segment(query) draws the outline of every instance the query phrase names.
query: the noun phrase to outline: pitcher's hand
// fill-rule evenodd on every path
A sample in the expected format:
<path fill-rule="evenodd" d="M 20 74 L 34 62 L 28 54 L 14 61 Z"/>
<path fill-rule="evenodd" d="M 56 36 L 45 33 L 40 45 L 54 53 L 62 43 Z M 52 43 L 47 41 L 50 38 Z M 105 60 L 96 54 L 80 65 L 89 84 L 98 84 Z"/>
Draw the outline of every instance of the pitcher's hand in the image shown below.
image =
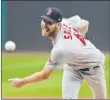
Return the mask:
<path fill-rule="evenodd" d="M 14 87 L 19 88 L 23 86 L 23 84 L 22 79 L 18 78 L 11 78 L 13 79 L 8 79 L 9 83 L 10 81 L 11 83 Z"/>

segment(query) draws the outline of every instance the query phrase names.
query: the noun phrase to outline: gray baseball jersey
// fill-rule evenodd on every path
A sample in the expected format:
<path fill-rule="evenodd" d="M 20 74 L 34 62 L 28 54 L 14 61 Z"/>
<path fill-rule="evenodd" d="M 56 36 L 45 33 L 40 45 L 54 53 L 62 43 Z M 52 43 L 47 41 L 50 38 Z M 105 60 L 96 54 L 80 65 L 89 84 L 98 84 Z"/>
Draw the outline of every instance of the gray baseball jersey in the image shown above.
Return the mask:
<path fill-rule="evenodd" d="M 78 95 L 83 79 L 84 79 L 88 82 L 93 94 L 93 96 L 95 99 L 99 99 L 106 98 L 106 83 L 104 75 L 104 56 L 101 51 L 96 48 L 89 40 L 87 40 L 80 36 L 80 34 L 78 31 L 81 27 L 80 23 L 80 19 L 79 16 L 75 16 L 68 19 L 64 19 L 62 22 L 61 29 L 59 33 L 54 41 L 52 41 L 53 47 L 52 52 L 51 50 L 50 58 L 47 62 L 46 64 L 53 69 L 59 69 L 63 68 L 64 69 L 63 73 L 62 86 L 62 98 L 65 99 L 78 99 Z M 85 69 L 89 69 L 90 70 L 85 70 Z M 97 66 L 99 67 L 96 67 Z"/>
<path fill-rule="evenodd" d="M 99 65 L 102 60 L 104 60 L 104 56 L 101 52 L 101 51 L 96 48 L 89 40 L 85 39 L 82 37 L 81 36 L 78 30 L 76 29 L 80 29 L 81 25 L 80 24 L 78 20 L 77 22 L 77 16 L 75 16 L 76 18 L 76 20 L 73 16 L 72 18 L 68 18 L 72 20 L 73 21 L 65 20 L 67 21 L 62 21 L 61 25 L 61 29 L 56 38 L 53 42 L 52 40 L 53 48 L 51 52 L 50 58 L 47 62 L 48 66 L 49 66 L 54 69 L 58 69 L 62 68 L 64 64 L 68 64 L 70 66 L 68 67 L 80 69 L 83 68 L 93 67 Z M 80 19 L 81 18 L 78 18 L 79 21 Z M 70 22 L 71 22 L 73 23 L 71 24 Z M 67 23 L 68 21 L 69 23 Z M 74 23 L 75 21 L 75 25 Z M 73 20 L 72 19 L 73 18 Z"/>

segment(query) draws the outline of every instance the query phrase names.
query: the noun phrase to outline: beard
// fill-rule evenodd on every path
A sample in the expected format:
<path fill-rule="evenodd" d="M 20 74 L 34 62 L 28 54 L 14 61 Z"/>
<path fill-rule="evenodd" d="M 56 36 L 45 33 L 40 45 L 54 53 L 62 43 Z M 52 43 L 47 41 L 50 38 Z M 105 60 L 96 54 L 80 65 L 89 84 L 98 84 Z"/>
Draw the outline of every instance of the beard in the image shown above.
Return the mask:
<path fill-rule="evenodd" d="M 54 38 L 55 36 L 55 32 L 56 28 L 55 26 L 53 30 L 49 29 L 49 27 L 42 27 L 42 36 L 46 36 L 50 38 Z"/>
<path fill-rule="evenodd" d="M 53 37 L 55 36 L 55 32 L 54 31 L 50 31 L 50 29 L 46 30 L 42 30 L 42 36 Z"/>
<path fill-rule="evenodd" d="M 49 28 L 47 27 L 43 28 L 45 27 L 42 27 L 42 36 L 48 36 L 49 32 Z"/>

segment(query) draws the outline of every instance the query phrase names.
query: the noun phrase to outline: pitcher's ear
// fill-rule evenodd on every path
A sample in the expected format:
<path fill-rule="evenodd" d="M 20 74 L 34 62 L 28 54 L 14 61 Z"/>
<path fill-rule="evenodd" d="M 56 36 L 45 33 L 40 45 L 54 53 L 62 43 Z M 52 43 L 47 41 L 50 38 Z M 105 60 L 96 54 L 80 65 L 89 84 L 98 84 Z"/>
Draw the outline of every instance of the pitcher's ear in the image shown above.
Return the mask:
<path fill-rule="evenodd" d="M 59 21 L 58 26 L 61 26 L 61 23 Z"/>

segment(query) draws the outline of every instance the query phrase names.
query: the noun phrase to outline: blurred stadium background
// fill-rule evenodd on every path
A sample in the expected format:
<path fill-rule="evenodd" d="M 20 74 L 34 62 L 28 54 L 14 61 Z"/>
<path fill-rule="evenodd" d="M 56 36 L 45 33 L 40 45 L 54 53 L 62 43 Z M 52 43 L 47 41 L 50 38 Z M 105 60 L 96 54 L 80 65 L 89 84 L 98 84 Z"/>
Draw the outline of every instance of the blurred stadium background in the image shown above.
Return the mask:
<path fill-rule="evenodd" d="M 17 88 L 12 87 L 10 83 L 7 82 L 8 78 L 17 77 L 23 77 L 31 74 L 42 69 L 49 56 L 49 52 L 51 51 L 52 46 L 51 41 L 47 38 L 41 36 L 40 25 L 40 19 L 38 19 L 38 16 L 42 15 L 44 11 L 45 8 L 50 7 L 58 7 L 64 13 L 64 17 L 68 17 L 76 15 L 78 15 L 82 18 L 89 20 L 90 24 L 88 33 L 87 34 L 88 39 L 97 47 L 105 53 L 106 57 L 105 68 L 105 72 L 107 83 L 107 96 L 110 97 L 109 84 L 109 76 L 110 78 L 109 69 L 109 53 L 110 51 L 109 46 L 110 35 L 109 37 L 110 31 L 110 24 L 109 26 L 110 20 L 110 11 L 109 7 L 110 5 L 110 1 L 2 1 L 2 54 L 2 96 L 3 98 L 12 97 L 39 97 L 43 98 L 48 97 L 60 97 L 61 99 L 61 89 L 62 71 L 55 71 L 50 78 L 50 79 L 40 83 L 27 85 L 20 89 L 15 89 Z M 92 94 L 89 87 L 85 81 L 80 90 L 79 98 L 85 98 L 83 97 L 91 98 Z M 16 51 L 12 53 L 6 53 L 4 49 L 4 43 L 9 40 L 11 40 L 16 43 L 17 47 Z"/>

